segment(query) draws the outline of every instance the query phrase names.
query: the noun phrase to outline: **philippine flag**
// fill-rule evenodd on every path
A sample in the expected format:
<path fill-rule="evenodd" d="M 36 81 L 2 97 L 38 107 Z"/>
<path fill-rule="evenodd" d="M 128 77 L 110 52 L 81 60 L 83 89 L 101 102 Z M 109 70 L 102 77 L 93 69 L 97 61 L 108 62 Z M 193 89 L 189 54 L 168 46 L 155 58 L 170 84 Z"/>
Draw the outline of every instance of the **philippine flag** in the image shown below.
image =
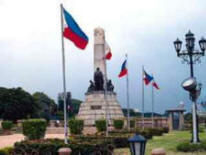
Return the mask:
<path fill-rule="evenodd" d="M 105 54 L 106 52 L 105 58 L 108 60 L 110 60 L 112 56 L 111 49 L 107 42 L 105 42 Z"/>
<path fill-rule="evenodd" d="M 145 72 L 147 71 L 144 71 L 144 75 L 143 79 L 146 85 L 148 85 L 153 79 L 154 78 Z"/>
<path fill-rule="evenodd" d="M 128 71 L 126 67 L 127 61 L 128 60 L 125 60 L 122 65 L 121 70 L 119 75 L 119 79 L 120 78 L 128 74 Z"/>
<path fill-rule="evenodd" d="M 158 91 L 160 89 L 156 82 L 154 80 L 152 83 L 152 86 L 156 88 Z"/>
<path fill-rule="evenodd" d="M 85 33 L 84 33 L 78 25 L 70 14 L 63 8 L 63 12 L 65 21 L 66 23 L 66 27 L 64 28 L 63 35 L 64 37 L 72 41 L 75 45 L 77 47 L 81 49 L 85 49 L 88 43 L 88 39 L 89 40 Z"/>

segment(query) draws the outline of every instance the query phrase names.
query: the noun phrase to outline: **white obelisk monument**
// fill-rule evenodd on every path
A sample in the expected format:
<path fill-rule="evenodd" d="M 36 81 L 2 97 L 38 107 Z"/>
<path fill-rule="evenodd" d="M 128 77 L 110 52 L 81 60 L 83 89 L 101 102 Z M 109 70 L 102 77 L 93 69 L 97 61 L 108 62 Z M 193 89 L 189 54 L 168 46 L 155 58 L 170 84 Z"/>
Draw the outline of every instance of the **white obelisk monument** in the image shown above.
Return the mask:
<path fill-rule="evenodd" d="M 94 73 L 98 67 L 99 67 L 103 74 L 104 76 L 106 72 L 106 63 L 104 58 L 105 56 L 105 39 L 104 30 L 101 28 L 96 28 L 94 31 Z"/>
<path fill-rule="evenodd" d="M 105 91 L 99 90 L 97 91 L 94 85 L 94 89 L 92 89 L 93 84 L 90 84 L 90 88 L 89 86 L 87 93 L 85 95 L 85 100 L 80 106 L 80 107 L 77 118 L 80 119 L 84 120 L 84 125 L 87 126 L 92 126 L 94 125 L 96 120 L 102 119 L 106 119 L 106 115 L 110 120 L 109 123 L 112 124 L 112 120 L 115 119 L 123 119 L 124 117 L 122 110 L 118 102 L 116 97 L 116 93 L 111 89 L 106 87 L 107 89 L 106 94 L 107 94 L 105 99 Z M 105 50 L 105 34 L 103 29 L 101 28 L 96 28 L 94 31 L 94 72 L 99 68 L 103 75 L 105 77 L 106 73 L 106 67 Z"/>

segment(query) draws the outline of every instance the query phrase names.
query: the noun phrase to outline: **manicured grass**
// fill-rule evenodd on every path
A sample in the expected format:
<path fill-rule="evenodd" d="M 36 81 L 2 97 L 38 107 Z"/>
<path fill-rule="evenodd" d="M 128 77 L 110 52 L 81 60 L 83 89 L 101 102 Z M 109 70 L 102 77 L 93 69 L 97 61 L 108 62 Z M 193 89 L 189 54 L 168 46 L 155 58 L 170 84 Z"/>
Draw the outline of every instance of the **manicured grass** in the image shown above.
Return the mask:
<path fill-rule="evenodd" d="M 150 155 L 152 150 L 152 149 L 157 148 L 164 148 L 166 151 L 167 155 L 192 155 L 192 153 L 188 153 L 178 152 L 176 150 L 176 146 L 181 143 L 183 142 L 190 141 L 191 139 L 191 133 L 188 131 L 177 131 L 175 132 L 171 132 L 162 136 L 154 136 L 153 139 L 148 141 L 146 147 L 146 155 Z M 115 154 L 121 153 L 127 155 L 125 154 L 130 154 L 128 148 L 124 148 L 126 149 L 117 149 L 115 150 Z M 205 133 L 200 133 L 200 140 L 205 141 L 206 141 L 206 133 L 204 132 Z M 205 155 L 206 153 L 206 152 L 196 152 L 198 153 L 193 153 L 193 155 L 196 154 L 201 155 Z"/>

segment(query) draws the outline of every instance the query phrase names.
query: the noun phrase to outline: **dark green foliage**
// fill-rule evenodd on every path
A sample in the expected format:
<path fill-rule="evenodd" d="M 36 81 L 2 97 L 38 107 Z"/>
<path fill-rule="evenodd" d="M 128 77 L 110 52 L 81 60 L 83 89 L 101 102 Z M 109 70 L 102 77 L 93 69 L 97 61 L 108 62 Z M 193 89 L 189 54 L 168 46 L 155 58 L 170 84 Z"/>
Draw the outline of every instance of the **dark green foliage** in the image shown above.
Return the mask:
<path fill-rule="evenodd" d="M 199 151 L 197 152 L 202 151 L 206 151 L 206 142 L 202 142 L 199 144 L 195 144 L 187 142 L 185 142 L 180 144 L 176 147 L 177 151 L 186 152 L 196 152 Z"/>
<path fill-rule="evenodd" d="M 95 125 L 97 129 L 99 132 L 104 131 L 106 131 L 106 120 L 96 120 L 95 123 Z"/>
<path fill-rule="evenodd" d="M 164 133 L 168 133 L 169 132 L 169 128 L 168 127 L 164 127 L 162 128 L 163 132 Z"/>
<path fill-rule="evenodd" d="M 66 103 L 68 108 L 68 105 L 70 105 L 70 109 L 69 110 L 67 109 L 68 110 L 68 114 L 70 118 L 73 117 L 78 114 L 79 109 L 80 105 L 82 102 L 82 101 L 75 99 L 73 99 L 69 100 L 69 93 L 68 96 Z M 58 96 L 58 111 L 62 111 L 63 113 L 64 106 L 64 102 L 61 96 Z M 58 118 L 60 119 L 63 117 Z"/>
<path fill-rule="evenodd" d="M 135 132 L 140 135 L 141 135 L 147 139 L 152 139 L 153 135 L 151 131 L 150 133 L 150 131 L 145 129 L 146 130 L 142 130 Z"/>
<path fill-rule="evenodd" d="M 13 151 L 13 147 L 4 147 L 6 148 L 1 148 L 0 151 L 0 155 L 11 155 Z"/>
<path fill-rule="evenodd" d="M 11 121 L 3 121 L 1 124 L 3 130 L 11 130 L 11 129 L 13 126 L 13 122 Z"/>
<path fill-rule="evenodd" d="M 163 128 L 146 128 L 148 129 L 144 129 L 146 130 L 154 136 L 160 136 L 164 133 Z"/>
<path fill-rule="evenodd" d="M 23 121 L 23 125 L 22 123 L 23 129 L 23 134 L 30 140 L 32 140 L 44 138 L 46 129 L 47 123 L 45 120 L 39 119 L 31 119 Z"/>
<path fill-rule="evenodd" d="M 42 118 L 46 120 L 48 124 L 50 120 L 50 114 L 47 112 L 41 112 L 40 114 L 40 118 Z"/>
<path fill-rule="evenodd" d="M 57 111 L 57 105 L 56 105 L 54 100 L 47 96 L 45 93 L 41 92 L 36 92 L 32 95 L 34 99 L 34 101 L 40 108 L 39 113 L 40 117 L 46 119 L 48 122 L 51 114 L 55 115 Z"/>
<path fill-rule="evenodd" d="M 70 119 L 68 123 L 70 131 L 72 134 L 81 134 L 83 130 L 84 123 L 83 120 L 71 119 Z"/>
<path fill-rule="evenodd" d="M 141 113 L 139 112 L 135 112 L 134 109 L 131 109 L 129 110 L 130 114 L 131 117 L 137 116 L 141 116 Z M 125 117 L 127 117 L 127 109 L 123 108 L 122 110 Z"/>
<path fill-rule="evenodd" d="M 134 120 L 130 120 L 130 128 L 134 128 L 135 126 L 135 121 Z"/>
<path fill-rule="evenodd" d="M 116 130 L 117 129 L 123 129 L 124 124 L 124 120 L 113 120 L 113 124 Z"/>
<path fill-rule="evenodd" d="M 60 120 L 64 120 L 64 112 L 62 111 L 58 111 L 56 116 L 58 116 L 56 117 Z"/>
<path fill-rule="evenodd" d="M 5 120 L 10 120 L 14 122 L 18 120 L 19 119 L 24 119 L 29 117 L 33 117 L 36 113 L 39 108 L 37 104 L 35 103 L 33 98 L 29 93 L 25 91 L 21 88 L 15 88 L 9 89 L 0 87 L 0 113 L 1 117 Z"/>
<path fill-rule="evenodd" d="M 68 147 L 72 149 L 72 155 L 79 155 L 77 154 L 86 155 L 94 154 L 98 151 L 99 151 L 104 155 L 110 155 L 107 149 L 111 149 L 121 147 L 128 147 L 128 145 L 127 138 L 121 138 L 107 137 L 109 138 L 101 137 L 82 137 L 82 136 L 76 139 L 78 140 L 76 141 L 69 140 L 69 144 L 64 144 L 64 140 L 54 139 L 48 139 L 32 141 L 28 141 L 16 142 L 14 146 L 14 152 L 20 154 L 24 153 L 23 152 L 23 151 L 27 153 L 28 154 L 32 154 L 32 151 L 37 152 L 41 155 L 49 154 L 56 155 L 59 148 L 64 147 Z"/>

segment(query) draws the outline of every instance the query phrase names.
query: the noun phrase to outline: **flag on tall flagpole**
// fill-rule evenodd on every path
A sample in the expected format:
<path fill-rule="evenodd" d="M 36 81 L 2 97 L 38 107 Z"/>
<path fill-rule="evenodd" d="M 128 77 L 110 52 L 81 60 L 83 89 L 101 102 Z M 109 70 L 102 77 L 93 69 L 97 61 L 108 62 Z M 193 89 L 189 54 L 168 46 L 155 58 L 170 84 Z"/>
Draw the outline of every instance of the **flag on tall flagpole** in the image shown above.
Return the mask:
<path fill-rule="evenodd" d="M 125 60 L 122 65 L 121 68 L 121 70 L 118 76 L 120 78 L 128 74 L 128 71 L 126 66 L 127 64 L 127 60 Z"/>
<path fill-rule="evenodd" d="M 127 60 L 128 58 L 126 53 L 126 57 L 125 60 L 122 65 L 121 68 L 121 70 L 118 76 L 120 77 L 118 78 L 120 78 L 126 75 L 126 86 L 127 90 L 126 88 L 127 92 L 126 90 L 127 104 L 127 127 L 129 131 L 130 129 L 130 111 L 129 96 L 129 82 L 128 73 L 127 64 Z"/>
<path fill-rule="evenodd" d="M 152 85 L 154 87 L 158 90 L 160 89 L 157 83 L 153 80 Z"/>
<path fill-rule="evenodd" d="M 66 26 L 64 27 L 63 34 L 64 37 L 72 41 L 75 45 L 77 47 L 81 49 L 85 49 L 87 45 L 89 40 L 87 36 L 81 29 L 70 14 L 71 13 L 67 12 L 63 7 L 63 10 L 64 18 Z"/>
<path fill-rule="evenodd" d="M 105 42 L 105 50 L 106 56 L 105 54 L 105 59 L 110 60 L 112 56 L 111 49 L 107 42 Z"/>
<path fill-rule="evenodd" d="M 144 70 L 143 73 L 144 74 L 143 78 L 145 85 L 148 85 L 153 79 L 154 78 L 150 75 Z"/>

